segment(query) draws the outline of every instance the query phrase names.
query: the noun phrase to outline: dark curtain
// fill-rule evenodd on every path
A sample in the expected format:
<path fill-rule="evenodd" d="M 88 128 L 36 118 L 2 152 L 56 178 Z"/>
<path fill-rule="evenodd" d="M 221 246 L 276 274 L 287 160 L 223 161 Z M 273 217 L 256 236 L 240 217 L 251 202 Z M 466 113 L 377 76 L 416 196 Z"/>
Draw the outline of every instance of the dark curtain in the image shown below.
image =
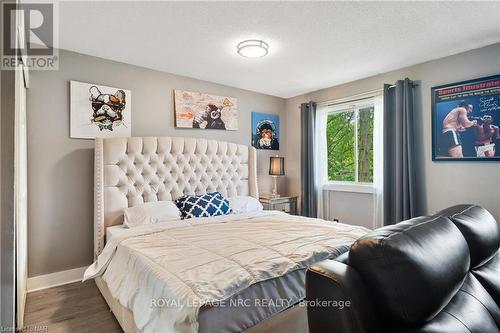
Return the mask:
<path fill-rule="evenodd" d="M 384 149 L 384 222 L 387 226 L 416 216 L 417 195 L 416 180 L 416 164 L 414 119 L 413 94 L 413 82 L 407 78 L 396 82 L 395 86 L 384 85 Z"/>
<path fill-rule="evenodd" d="M 301 187 L 301 215 L 309 217 L 317 217 L 317 193 L 315 187 L 315 172 L 314 157 L 315 133 L 316 103 L 312 102 L 301 104 Z"/>

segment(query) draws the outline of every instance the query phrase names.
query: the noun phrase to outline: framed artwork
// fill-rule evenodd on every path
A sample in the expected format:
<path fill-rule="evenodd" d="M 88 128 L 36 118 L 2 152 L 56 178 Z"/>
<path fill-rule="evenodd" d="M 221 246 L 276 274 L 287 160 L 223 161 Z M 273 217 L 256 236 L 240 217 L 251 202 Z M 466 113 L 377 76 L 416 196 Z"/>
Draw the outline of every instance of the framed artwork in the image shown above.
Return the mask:
<path fill-rule="evenodd" d="M 252 146 L 258 149 L 279 150 L 279 138 L 280 130 L 279 117 L 278 115 L 254 112 L 252 112 Z"/>
<path fill-rule="evenodd" d="M 127 137 L 131 136 L 131 92 L 128 90 L 89 83 L 70 81 L 70 138 L 76 138 L 93 139 L 98 138 L 121 137 Z"/>
<path fill-rule="evenodd" d="M 432 161 L 500 161 L 500 75 L 487 77 L 434 87 L 431 89 L 432 97 Z"/>
<path fill-rule="evenodd" d="M 203 93 L 180 90 L 174 90 L 175 118 L 175 126 L 179 128 L 213 129 L 228 130 L 238 130 L 238 115 L 237 98 L 220 96 Z"/>

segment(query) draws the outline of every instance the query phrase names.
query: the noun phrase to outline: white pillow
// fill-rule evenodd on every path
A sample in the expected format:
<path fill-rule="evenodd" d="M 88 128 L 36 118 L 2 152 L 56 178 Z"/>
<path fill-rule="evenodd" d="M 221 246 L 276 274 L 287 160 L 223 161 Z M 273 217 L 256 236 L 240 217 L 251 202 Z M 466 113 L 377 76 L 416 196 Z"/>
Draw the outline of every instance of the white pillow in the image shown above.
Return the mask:
<path fill-rule="evenodd" d="M 233 214 L 241 214 L 245 213 L 258 212 L 263 210 L 263 205 L 256 198 L 248 196 L 236 196 L 228 199 Z"/>
<path fill-rule="evenodd" d="M 124 225 L 129 228 L 146 224 L 152 224 L 176 220 L 181 220 L 181 212 L 173 201 L 159 201 L 157 202 L 149 202 L 136 206 L 124 209 Z"/>

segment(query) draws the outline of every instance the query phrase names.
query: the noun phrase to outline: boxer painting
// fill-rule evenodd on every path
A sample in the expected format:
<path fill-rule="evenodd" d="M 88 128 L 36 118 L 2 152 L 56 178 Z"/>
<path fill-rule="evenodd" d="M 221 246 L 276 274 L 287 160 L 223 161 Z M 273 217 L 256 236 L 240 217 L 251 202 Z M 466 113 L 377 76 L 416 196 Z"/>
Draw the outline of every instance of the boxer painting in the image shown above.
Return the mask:
<path fill-rule="evenodd" d="M 441 153 L 447 153 L 448 157 L 463 158 L 462 140 L 460 132 L 462 132 L 469 128 L 477 125 L 477 120 L 471 120 L 467 118 L 473 110 L 473 105 L 468 103 L 465 101 L 461 101 L 458 106 L 452 109 L 446 116 L 443 121 L 443 126 L 441 140 Z"/>
<path fill-rule="evenodd" d="M 496 147 L 496 143 L 494 142 L 499 142 L 500 138 L 500 131 L 498 126 L 492 125 L 493 119 L 492 115 L 487 114 L 482 117 L 483 121 L 481 125 L 476 126 L 475 130 L 476 132 L 476 139 L 475 143 L 476 155 L 478 157 L 485 157 L 490 158 L 495 156 L 495 151 L 500 148 Z"/>
<path fill-rule="evenodd" d="M 500 160 L 498 152 L 500 148 L 500 75 L 451 84 L 432 88 L 432 143 L 433 161 L 445 160 L 449 161 L 468 160 Z"/>

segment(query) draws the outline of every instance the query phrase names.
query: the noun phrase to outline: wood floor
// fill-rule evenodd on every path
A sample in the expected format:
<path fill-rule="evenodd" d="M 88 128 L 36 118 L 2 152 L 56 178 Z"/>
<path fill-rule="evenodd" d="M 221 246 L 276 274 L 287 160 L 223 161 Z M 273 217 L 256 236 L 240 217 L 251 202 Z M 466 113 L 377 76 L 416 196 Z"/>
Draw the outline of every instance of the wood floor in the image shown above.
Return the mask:
<path fill-rule="evenodd" d="M 83 283 L 79 282 L 34 292 L 28 294 L 26 303 L 24 323 L 28 333 L 38 327 L 38 332 L 61 333 L 119 333 L 123 332 L 99 291 L 93 280 L 91 280 Z"/>

